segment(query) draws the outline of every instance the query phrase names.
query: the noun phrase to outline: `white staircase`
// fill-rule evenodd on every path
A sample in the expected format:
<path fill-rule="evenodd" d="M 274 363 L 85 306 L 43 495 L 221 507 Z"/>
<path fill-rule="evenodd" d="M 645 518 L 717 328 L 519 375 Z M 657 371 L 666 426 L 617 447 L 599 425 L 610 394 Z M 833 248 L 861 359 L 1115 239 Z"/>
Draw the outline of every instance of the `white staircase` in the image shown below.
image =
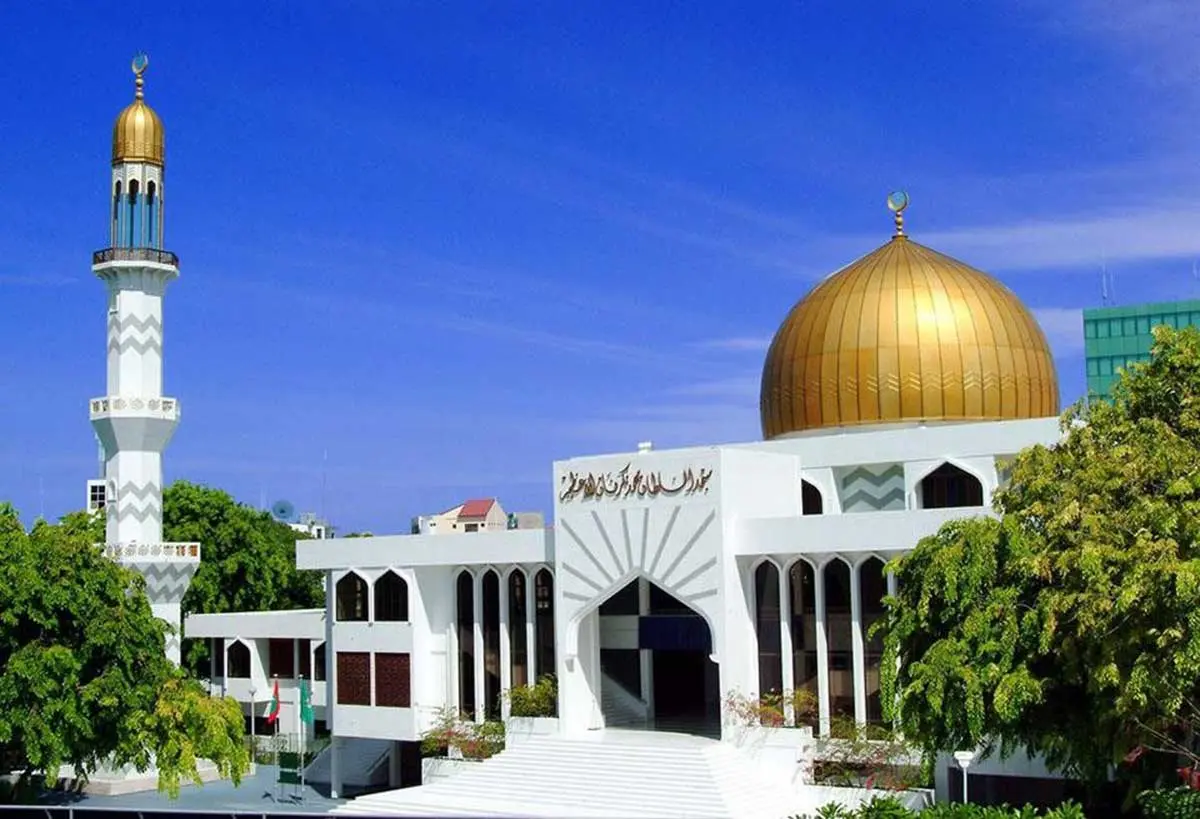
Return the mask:
<path fill-rule="evenodd" d="M 510 749 L 447 780 L 424 786 L 363 796 L 332 811 L 337 814 L 411 816 L 574 817 L 581 819 L 610 819 L 614 817 L 694 817 L 712 819 L 781 819 L 820 807 L 796 792 L 790 784 L 764 776 L 744 753 L 735 747 L 699 737 L 638 731 L 597 731 L 579 738 L 539 737 Z"/>
<path fill-rule="evenodd" d="M 601 671 L 601 708 L 606 727 L 631 727 L 644 728 L 648 726 L 648 707 L 647 703 L 627 689 L 620 682 Z"/>
<path fill-rule="evenodd" d="M 391 741 L 343 737 L 339 739 L 340 766 L 344 785 L 362 788 L 388 784 L 388 764 Z M 331 746 L 320 753 L 305 770 L 305 780 L 309 782 L 330 783 Z"/>

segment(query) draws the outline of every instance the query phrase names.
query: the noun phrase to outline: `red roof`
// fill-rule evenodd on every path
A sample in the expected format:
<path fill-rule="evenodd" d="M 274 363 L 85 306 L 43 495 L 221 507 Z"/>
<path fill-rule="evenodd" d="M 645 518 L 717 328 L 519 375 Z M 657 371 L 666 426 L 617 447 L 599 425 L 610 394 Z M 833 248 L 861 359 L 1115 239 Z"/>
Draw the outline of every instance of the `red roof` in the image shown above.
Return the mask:
<path fill-rule="evenodd" d="M 496 503 L 496 499 L 473 499 L 465 501 L 458 516 L 459 519 L 472 518 L 485 518 Z"/>

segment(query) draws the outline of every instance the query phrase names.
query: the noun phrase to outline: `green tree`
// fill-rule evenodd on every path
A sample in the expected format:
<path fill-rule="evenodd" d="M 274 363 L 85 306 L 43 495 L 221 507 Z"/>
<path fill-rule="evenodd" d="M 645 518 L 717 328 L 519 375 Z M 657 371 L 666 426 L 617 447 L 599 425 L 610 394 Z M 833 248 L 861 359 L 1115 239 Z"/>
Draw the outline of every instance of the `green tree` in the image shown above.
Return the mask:
<path fill-rule="evenodd" d="M 1063 415 L 1063 437 L 1055 446 L 1034 446 L 1014 458 L 1008 484 L 994 498 L 998 518 L 953 521 L 894 563 L 900 589 L 880 627 L 885 637 L 884 706 L 897 706 L 900 729 L 931 753 L 983 746 L 1006 755 L 1021 746 L 1044 754 L 1052 767 L 1096 783 L 1105 782 L 1111 769 L 1144 782 L 1171 775 L 1180 755 L 1195 759 L 1196 703 L 1200 703 L 1200 361 L 1200 332 L 1158 328 L 1150 362 L 1132 367 L 1117 383 L 1112 400 L 1073 407 Z"/>
<path fill-rule="evenodd" d="M 18 773 L 18 790 L 28 790 L 36 776 L 46 771 L 55 780 L 61 765 L 72 765 L 86 777 L 102 764 L 158 766 L 160 787 L 175 795 L 182 780 L 199 781 L 196 760 L 211 759 L 235 783 L 248 768 L 240 708 L 233 700 L 214 699 L 164 658 L 164 624 L 152 614 L 141 576 L 105 557 L 97 546 L 87 515 L 68 516 L 60 526 L 39 521 L 27 534 L 11 504 L 0 504 L 0 768 Z"/>
<path fill-rule="evenodd" d="M 164 491 L 164 538 L 173 542 L 201 542 L 202 561 L 181 604 L 184 614 L 296 609 L 324 607 L 323 575 L 316 571 L 301 571 L 296 568 L 295 543 L 306 536 L 275 520 L 268 513 L 237 502 L 227 492 L 178 480 Z M 184 664 L 200 676 L 207 676 L 209 651 L 206 642 L 185 640 Z"/>

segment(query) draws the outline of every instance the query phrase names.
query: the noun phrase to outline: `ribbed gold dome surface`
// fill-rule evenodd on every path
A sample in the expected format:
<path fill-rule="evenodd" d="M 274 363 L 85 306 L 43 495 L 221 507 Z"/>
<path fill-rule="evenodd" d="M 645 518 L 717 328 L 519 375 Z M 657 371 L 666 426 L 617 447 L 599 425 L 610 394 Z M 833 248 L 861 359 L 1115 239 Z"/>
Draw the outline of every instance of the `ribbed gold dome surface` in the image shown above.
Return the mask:
<path fill-rule="evenodd" d="M 774 337 L 765 361 L 761 390 L 761 414 L 764 437 L 768 439 L 812 429 L 908 421 L 1002 420 L 1053 416 L 1059 412 L 1058 386 L 1050 348 L 1036 320 L 1009 289 L 987 274 L 898 234 L 889 242 L 820 283 L 794 307 Z"/>
<path fill-rule="evenodd" d="M 140 161 L 163 166 L 165 154 L 165 134 L 162 122 L 156 112 L 144 102 L 144 82 L 143 75 L 148 65 L 148 59 L 142 54 L 134 59 L 133 69 L 136 79 L 135 100 L 120 113 L 114 125 L 112 159 L 113 163 L 125 161 Z"/>
<path fill-rule="evenodd" d="M 165 136 L 162 121 L 152 108 L 139 99 L 128 106 L 120 113 L 114 126 L 112 159 L 114 163 L 124 161 L 141 161 L 159 165 L 163 165 L 165 152 Z"/>

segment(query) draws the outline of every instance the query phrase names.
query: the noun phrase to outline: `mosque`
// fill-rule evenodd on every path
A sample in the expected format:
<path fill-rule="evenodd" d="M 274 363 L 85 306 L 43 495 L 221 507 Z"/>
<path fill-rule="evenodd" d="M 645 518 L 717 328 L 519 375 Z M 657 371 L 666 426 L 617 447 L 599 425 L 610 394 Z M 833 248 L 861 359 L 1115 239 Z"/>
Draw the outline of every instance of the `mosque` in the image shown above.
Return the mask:
<path fill-rule="evenodd" d="M 536 774 L 510 771 L 504 786 L 486 782 L 483 770 L 542 747 L 541 771 L 571 757 L 571 742 L 591 743 L 581 763 L 594 786 L 607 736 L 620 750 L 609 762 L 640 760 L 623 785 L 630 792 L 654 770 L 671 770 L 664 782 L 687 784 L 678 801 L 756 774 L 687 780 L 683 748 L 708 766 L 743 764 L 721 756 L 744 735 L 732 703 L 784 691 L 789 736 L 821 739 L 838 719 L 880 723 L 880 642 L 869 633 L 896 581 L 885 564 L 951 519 L 989 513 L 992 495 L 1005 478 L 1003 463 L 1027 446 L 1058 441 L 1059 396 L 1051 350 L 1031 312 L 998 279 L 914 241 L 905 231 L 906 195 L 888 197 L 893 226 L 882 245 L 825 278 L 785 313 L 764 360 L 760 396 L 762 440 L 670 450 L 641 445 L 632 451 L 567 459 L 548 468 L 555 495 L 552 524 L 541 528 L 299 541 L 297 566 L 326 573 L 325 610 L 198 615 L 186 619 L 185 637 L 213 640 L 212 685 L 256 713 L 277 678 L 290 705 L 300 676 L 311 678 L 317 716 L 334 738 L 323 763 L 333 792 L 381 767 L 392 786 L 421 784 L 420 738 L 448 707 L 478 721 L 511 718 L 507 692 L 553 673 L 558 685 L 555 716 L 522 723 L 531 734 L 518 742 L 510 721 L 509 750 L 452 780 L 455 815 L 471 814 L 471 775 L 479 779 L 477 810 L 492 815 L 613 815 L 613 806 L 562 801 L 570 770 L 555 769 L 558 797 L 534 793 Z M 109 538 L 119 556 L 135 536 L 185 584 L 200 553 L 197 544 L 156 544 L 161 520 L 161 453 L 179 412 L 174 399 L 161 398 L 161 291 L 178 261 L 161 249 L 163 128 L 143 101 L 138 66 L 139 127 L 119 131 L 113 145 L 138 145 L 136 179 L 127 154 L 114 158 L 113 246 L 96 262 L 110 281 L 109 395 L 92 403 L 98 430 L 135 416 L 138 434 L 102 433 L 110 467 Z M 428 782 L 359 811 L 421 814 L 398 795 L 436 790 Z M 784 788 L 797 788 L 798 738 L 780 758 Z M 767 815 L 747 809 L 680 809 L 642 815 Z M 1046 772 L 1032 764 L 992 773 L 1045 778 Z M 136 274 L 105 274 L 111 263 L 135 266 Z M 525 787 L 506 811 L 505 787 Z M 670 748 L 669 761 L 646 755 L 655 747 Z M 939 766 L 939 791 L 951 773 Z"/>

